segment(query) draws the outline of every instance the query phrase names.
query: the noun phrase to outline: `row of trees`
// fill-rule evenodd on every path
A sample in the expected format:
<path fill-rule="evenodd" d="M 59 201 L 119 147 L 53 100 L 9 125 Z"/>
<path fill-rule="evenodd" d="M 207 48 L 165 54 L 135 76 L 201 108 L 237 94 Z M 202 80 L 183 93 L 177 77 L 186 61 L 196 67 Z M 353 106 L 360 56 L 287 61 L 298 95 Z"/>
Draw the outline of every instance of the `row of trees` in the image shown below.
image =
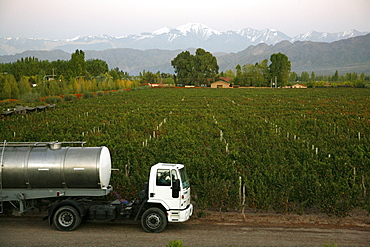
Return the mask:
<path fill-rule="evenodd" d="M 68 61 L 60 60 L 50 62 L 48 61 L 39 61 L 38 58 L 32 57 L 23 58 L 14 63 L 0 64 L 0 99 L 7 99 L 38 98 L 44 96 L 50 96 L 66 94 L 113 90 L 137 86 L 138 82 L 133 79 L 128 73 L 122 71 L 117 68 L 109 70 L 107 63 L 99 59 L 93 59 L 85 61 L 85 53 L 81 50 L 76 50 Z"/>
<path fill-rule="evenodd" d="M 139 76 L 140 80 L 140 85 L 144 85 L 143 86 L 151 84 L 157 84 L 165 86 L 174 86 L 175 84 L 174 77 L 172 74 L 166 73 L 161 73 L 159 70 L 157 73 L 153 73 L 149 71 L 143 70 L 145 71 L 141 72 Z"/>
<path fill-rule="evenodd" d="M 244 86 L 266 87 L 271 86 L 283 86 L 288 85 L 291 68 L 291 63 L 286 55 L 281 53 L 272 54 L 270 58 L 270 65 L 268 59 L 263 60 L 262 62 L 254 64 L 247 64 L 242 66 L 238 64 L 235 69 L 235 71 L 231 70 L 226 71 L 225 73 L 221 73 L 221 76 L 228 77 L 232 77 L 231 83 L 235 85 Z"/>
<path fill-rule="evenodd" d="M 248 64 L 241 66 L 238 64 L 234 70 L 228 70 L 220 74 L 221 77 L 228 77 L 232 78 L 231 81 L 234 85 L 247 86 L 264 87 L 277 86 L 279 87 L 294 84 L 298 82 L 307 84 L 307 86 L 319 86 L 348 85 L 358 87 L 366 87 L 366 82 L 370 81 L 370 77 L 361 72 L 360 76 L 356 73 L 347 73 L 344 75 L 339 75 L 337 70 L 332 76 L 322 76 L 324 75 L 317 76 L 312 70 L 311 74 L 304 70 L 299 76 L 296 72 L 289 72 L 290 63 L 284 54 L 273 54 L 272 57 L 271 64 L 268 65 L 269 61 L 266 59 L 259 63 L 253 64 Z M 281 57 L 279 59 L 275 56 Z"/>
<path fill-rule="evenodd" d="M 331 76 L 319 76 L 315 75 L 315 72 L 308 73 L 307 71 L 303 71 L 299 77 L 297 73 L 293 72 L 292 71 L 289 77 L 289 81 L 293 81 L 310 82 L 318 81 L 339 82 L 343 82 L 347 81 L 354 82 L 358 81 L 359 82 L 363 82 L 367 80 L 368 79 L 363 72 L 359 76 L 358 73 L 347 73 L 344 75 L 339 75 L 338 71 L 337 71 Z"/>
<path fill-rule="evenodd" d="M 269 86 L 270 84 L 287 85 L 291 68 L 291 64 L 287 56 L 281 53 L 276 54 L 272 54 L 270 58 L 271 62 L 269 66 L 267 58 L 260 63 L 256 63 L 255 65 L 249 64 L 243 66 L 237 65 L 235 73 L 231 71 L 225 73 L 221 73 L 221 76 L 232 77 L 232 84 L 242 86 Z M 171 65 L 174 67 L 178 84 L 199 86 L 206 85 L 216 80 L 219 75 L 218 72 L 219 69 L 216 58 L 210 53 L 200 48 L 196 50 L 195 55 L 191 55 L 189 51 L 182 52 L 175 58 L 171 61 Z"/>
<path fill-rule="evenodd" d="M 51 78 L 58 79 L 72 79 L 80 76 L 87 77 L 92 77 L 101 75 L 109 72 L 107 63 L 105 61 L 98 59 L 92 59 L 85 61 L 85 53 L 81 50 L 77 50 L 71 55 L 71 59 L 67 61 L 63 60 L 59 60 L 50 62 L 47 60 L 39 61 L 39 58 L 31 57 L 22 58 L 14 63 L 0 64 L 0 71 L 4 74 L 12 74 L 18 82 L 25 76 L 32 78 L 30 82 L 36 82 Z"/>
<path fill-rule="evenodd" d="M 291 72 L 291 63 L 286 55 L 280 53 L 271 55 L 270 60 L 266 59 L 256 64 L 237 65 L 235 69 L 220 73 L 216 58 L 209 52 L 199 48 L 193 56 L 189 51 L 181 52 L 170 62 L 175 71 L 175 75 L 157 72 L 143 71 L 137 79 L 117 68 L 109 70 L 107 63 L 99 59 L 93 59 L 85 61 L 85 53 L 81 50 L 76 50 L 69 61 L 60 60 L 54 61 L 40 61 L 34 57 L 23 58 L 14 63 L 0 64 L 0 100 L 9 98 L 18 99 L 32 91 L 37 96 L 51 96 L 65 94 L 110 90 L 131 87 L 135 85 L 147 85 L 153 83 L 167 85 L 184 85 L 207 86 L 220 77 L 230 77 L 232 85 L 264 87 L 280 87 L 295 83 L 299 81 L 305 83 L 309 86 L 328 86 L 323 82 L 335 82 L 358 87 L 364 87 L 369 79 L 363 72 L 360 76 L 356 73 L 349 73 L 339 76 L 338 71 L 331 76 L 316 76 L 314 72 L 309 73 L 304 70 L 299 77 L 296 72 Z"/>

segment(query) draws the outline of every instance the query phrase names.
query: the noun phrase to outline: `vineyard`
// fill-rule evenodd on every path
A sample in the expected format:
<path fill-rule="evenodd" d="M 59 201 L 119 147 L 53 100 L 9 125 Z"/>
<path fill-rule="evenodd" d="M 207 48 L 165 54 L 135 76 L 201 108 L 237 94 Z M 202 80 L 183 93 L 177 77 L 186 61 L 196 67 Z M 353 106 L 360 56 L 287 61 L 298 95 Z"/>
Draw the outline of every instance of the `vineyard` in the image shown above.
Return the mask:
<path fill-rule="evenodd" d="M 193 200 L 197 209 L 242 209 L 247 207 L 254 210 L 273 210 L 277 212 L 293 212 L 302 213 L 311 208 L 317 208 L 328 215 L 347 216 L 353 208 L 370 209 L 370 91 L 366 89 L 342 88 L 318 89 L 195 89 L 163 88 L 112 93 L 104 96 L 59 103 L 54 110 L 7 117 L 1 119 L 0 139 L 14 142 L 23 141 L 86 141 L 88 146 L 107 146 L 111 151 L 113 168 L 120 168 L 114 172 L 111 183 L 126 199 L 133 199 L 141 185 L 147 178 L 149 167 L 157 162 L 185 163 L 191 181 Z"/>

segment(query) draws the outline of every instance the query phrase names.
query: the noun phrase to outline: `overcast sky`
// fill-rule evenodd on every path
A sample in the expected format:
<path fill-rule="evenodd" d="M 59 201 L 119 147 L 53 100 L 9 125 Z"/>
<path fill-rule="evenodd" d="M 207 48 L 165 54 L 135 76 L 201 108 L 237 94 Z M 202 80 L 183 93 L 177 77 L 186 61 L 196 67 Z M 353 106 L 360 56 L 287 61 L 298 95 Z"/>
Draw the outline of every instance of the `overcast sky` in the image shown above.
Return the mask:
<path fill-rule="evenodd" d="M 321 32 L 338 32 L 353 29 L 365 32 L 370 32 L 370 0 L 228 0 L 224 1 L 206 0 L 188 0 L 184 1 L 164 0 L 0 0 L 0 38 L 17 37 L 63 39 L 72 38 L 78 35 L 98 35 L 105 34 L 116 37 L 145 32 L 152 32 L 163 27 L 168 26 L 173 28 L 191 22 L 201 23 L 220 31 L 236 30 L 247 27 L 260 30 L 267 28 L 277 29 L 289 36 L 293 36 L 314 30 Z"/>

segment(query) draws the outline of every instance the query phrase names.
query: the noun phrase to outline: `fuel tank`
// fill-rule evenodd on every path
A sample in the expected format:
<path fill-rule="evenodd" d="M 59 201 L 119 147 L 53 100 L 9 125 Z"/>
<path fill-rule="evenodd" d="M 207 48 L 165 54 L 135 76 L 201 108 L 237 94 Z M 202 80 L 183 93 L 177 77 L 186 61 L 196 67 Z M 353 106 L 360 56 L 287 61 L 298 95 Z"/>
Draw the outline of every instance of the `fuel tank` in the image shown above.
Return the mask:
<path fill-rule="evenodd" d="M 5 188 L 93 188 L 108 188 L 111 174 L 111 158 L 110 153 L 107 147 L 62 147 L 57 142 L 52 145 L 38 146 L 3 147 L 2 188 Z"/>

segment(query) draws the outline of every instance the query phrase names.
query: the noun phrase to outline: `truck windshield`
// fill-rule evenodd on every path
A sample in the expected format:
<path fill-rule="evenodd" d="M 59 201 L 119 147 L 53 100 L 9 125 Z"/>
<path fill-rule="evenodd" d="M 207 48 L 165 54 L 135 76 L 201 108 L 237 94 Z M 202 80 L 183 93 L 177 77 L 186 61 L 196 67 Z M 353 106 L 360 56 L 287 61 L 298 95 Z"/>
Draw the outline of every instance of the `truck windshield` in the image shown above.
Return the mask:
<path fill-rule="evenodd" d="M 182 183 L 182 187 L 184 188 L 188 188 L 190 185 L 187 174 L 185 168 L 182 168 L 178 171 L 180 171 L 180 175 Z"/>

